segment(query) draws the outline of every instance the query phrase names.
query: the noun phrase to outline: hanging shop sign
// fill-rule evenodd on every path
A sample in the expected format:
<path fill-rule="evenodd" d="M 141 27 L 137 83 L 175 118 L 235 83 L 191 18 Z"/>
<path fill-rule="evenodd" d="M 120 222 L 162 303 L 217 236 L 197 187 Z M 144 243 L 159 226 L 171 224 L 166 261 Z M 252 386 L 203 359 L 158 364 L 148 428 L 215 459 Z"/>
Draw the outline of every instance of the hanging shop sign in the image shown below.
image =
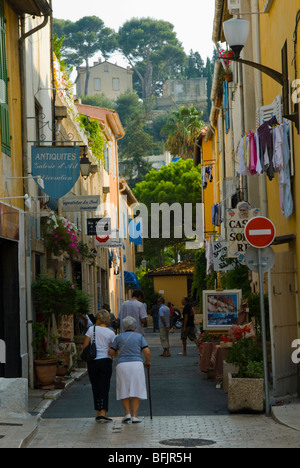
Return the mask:
<path fill-rule="evenodd" d="M 213 253 L 214 267 L 214 271 L 230 271 L 235 269 L 236 263 L 234 259 L 230 258 L 228 258 L 227 251 L 228 253 L 227 242 L 221 241 L 219 242 L 214 242 L 213 245 Z"/>
<path fill-rule="evenodd" d="M 100 195 L 95 195 L 93 196 L 65 197 L 61 199 L 61 207 L 64 212 L 71 212 L 92 211 L 98 211 L 100 204 Z"/>
<path fill-rule="evenodd" d="M 249 246 L 249 244 L 245 236 L 245 229 L 250 219 L 260 216 L 260 209 L 252 209 L 248 202 L 240 202 L 235 209 L 227 209 L 227 218 L 226 222 L 227 226 L 228 254 L 227 254 L 229 258 L 235 258 L 239 262 L 244 264 L 246 252 Z"/>
<path fill-rule="evenodd" d="M 74 146 L 54 147 L 35 146 L 32 147 L 32 175 L 35 177 L 40 177 L 44 183 L 44 187 L 40 186 L 37 181 L 37 179 L 35 179 L 40 188 L 49 196 L 55 199 L 59 199 L 66 195 L 73 187 L 79 178 L 80 176 L 80 147 L 75 145 Z"/>
<path fill-rule="evenodd" d="M 87 235 L 92 236 L 96 236 L 106 238 L 111 234 L 111 219 L 109 218 L 90 218 L 88 219 L 87 220 Z"/>
<path fill-rule="evenodd" d="M 120 239 L 120 234 L 118 229 L 112 229 L 110 234 L 106 235 L 96 235 L 95 240 L 95 246 L 98 247 L 114 249 L 115 248 L 122 248 L 122 242 Z"/>

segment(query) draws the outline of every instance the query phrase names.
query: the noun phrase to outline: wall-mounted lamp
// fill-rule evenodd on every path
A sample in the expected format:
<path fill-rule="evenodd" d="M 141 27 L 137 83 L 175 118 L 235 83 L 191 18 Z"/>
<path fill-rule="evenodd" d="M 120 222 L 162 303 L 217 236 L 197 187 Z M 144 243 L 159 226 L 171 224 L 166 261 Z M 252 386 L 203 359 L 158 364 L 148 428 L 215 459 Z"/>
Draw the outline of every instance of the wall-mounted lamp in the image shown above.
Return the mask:
<path fill-rule="evenodd" d="M 234 18 L 223 23 L 223 28 L 226 40 L 230 47 L 234 53 L 235 57 L 230 60 L 246 65 L 256 69 L 270 77 L 282 86 L 283 102 L 283 117 L 294 122 L 299 135 L 300 129 L 299 112 L 297 107 L 295 104 L 295 110 L 294 114 L 290 114 L 289 98 L 290 94 L 288 68 L 287 41 L 282 50 L 282 71 L 281 73 L 271 68 L 265 66 L 261 64 L 241 59 L 240 56 L 242 50 L 246 44 L 250 30 L 250 22 L 246 20 Z"/>
<path fill-rule="evenodd" d="M 86 146 L 81 146 L 81 154 L 83 151 L 83 154 L 80 160 L 80 164 L 81 174 L 85 181 L 90 175 L 91 171 L 91 163 L 86 154 L 87 148 Z"/>

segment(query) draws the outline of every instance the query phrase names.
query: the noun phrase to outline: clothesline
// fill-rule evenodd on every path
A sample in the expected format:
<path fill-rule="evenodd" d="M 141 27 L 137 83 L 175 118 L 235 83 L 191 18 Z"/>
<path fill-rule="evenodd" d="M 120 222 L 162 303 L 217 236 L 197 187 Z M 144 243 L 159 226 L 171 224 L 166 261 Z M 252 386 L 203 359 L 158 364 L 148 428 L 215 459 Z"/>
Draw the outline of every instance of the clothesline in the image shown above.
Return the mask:
<path fill-rule="evenodd" d="M 276 117 L 273 116 L 269 121 L 265 122 L 258 128 L 256 132 L 249 132 L 243 136 L 238 146 L 239 163 L 238 174 L 246 176 L 259 176 L 265 172 L 271 182 L 275 177 L 275 173 L 279 173 L 280 204 L 282 213 L 289 219 L 292 215 L 294 206 L 291 188 L 291 177 L 290 164 L 291 160 L 290 135 L 290 126 L 286 123 L 279 124 Z"/>

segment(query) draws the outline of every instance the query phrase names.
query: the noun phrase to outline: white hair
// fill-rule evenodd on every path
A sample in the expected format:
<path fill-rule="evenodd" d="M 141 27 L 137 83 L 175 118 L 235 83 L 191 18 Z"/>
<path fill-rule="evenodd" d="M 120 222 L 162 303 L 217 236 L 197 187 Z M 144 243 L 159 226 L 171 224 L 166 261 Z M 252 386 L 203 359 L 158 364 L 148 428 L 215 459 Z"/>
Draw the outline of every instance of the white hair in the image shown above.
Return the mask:
<path fill-rule="evenodd" d="M 127 316 L 122 322 L 122 324 L 124 331 L 133 330 L 135 328 L 136 328 L 137 323 L 135 318 L 131 316 Z"/>

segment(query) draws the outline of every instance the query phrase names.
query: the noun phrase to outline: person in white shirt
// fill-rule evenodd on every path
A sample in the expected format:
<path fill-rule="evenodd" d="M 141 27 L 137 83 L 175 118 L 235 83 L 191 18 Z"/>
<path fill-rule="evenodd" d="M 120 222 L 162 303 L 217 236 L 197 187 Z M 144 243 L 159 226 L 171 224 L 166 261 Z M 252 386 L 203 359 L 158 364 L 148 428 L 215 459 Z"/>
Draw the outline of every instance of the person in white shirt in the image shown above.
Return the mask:
<path fill-rule="evenodd" d="M 96 422 L 105 423 L 112 422 L 112 419 L 107 417 L 109 398 L 110 383 L 112 374 L 112 359 L 109 355 L 109 350 L 115 339 L 115 333 L 106 326 L 110 323 L 110 315 L 108 311 L 104 310 L 100 310 L 95 313 L 96 325 L 90 327 L 86 333 L 86 338 L 83 347 L 83 349 L 87 347 L 90 342 L 94 340 L 94 328 L 95 330 L 95 339 L 97 351 L 97 355 L 95 360 L 88 363 L 88 372 L 93 392 L 95 409 L 97 412 Z"/>
<path fill-rule="evenodd" d="M 148 316 L 144 304 L 144 298 L 142 290 L 134 290 L 132 294 L 132 299 L 127 301 L 122 304 L 119 316 L 120 321 L 121 333 L 125 332 L 122 326 L 122 322 L 126 317 L 130 316 L 136 319 L 136 333 L 143 335 L 143 330 L 142 326 L 146 321 Z"/>

